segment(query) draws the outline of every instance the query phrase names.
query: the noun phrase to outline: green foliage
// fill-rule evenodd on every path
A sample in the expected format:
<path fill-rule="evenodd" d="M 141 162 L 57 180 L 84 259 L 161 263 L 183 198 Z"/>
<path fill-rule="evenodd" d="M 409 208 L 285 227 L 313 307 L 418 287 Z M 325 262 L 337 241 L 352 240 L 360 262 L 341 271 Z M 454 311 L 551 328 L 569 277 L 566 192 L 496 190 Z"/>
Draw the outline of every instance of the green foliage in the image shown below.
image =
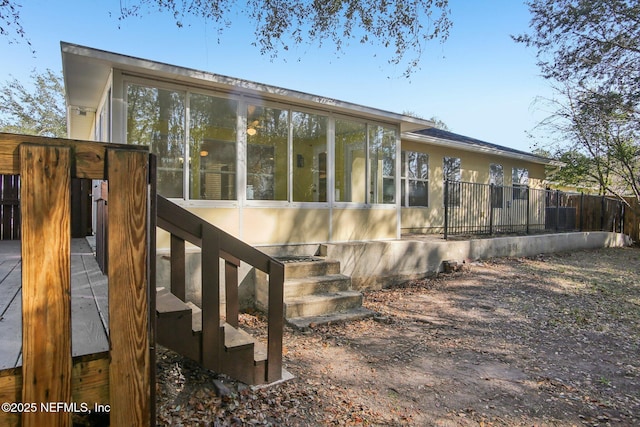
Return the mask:
<path fill-rule="evenodd" d="M 332 43 L 339 53 L 351 42 L 381 46 L 392 51 L 389 63 L 406 65 L 404 75 L 408 77 L 418 65 L 427 42 L 434 39 L 446 40 L 452 23 L 449 18 L 448 0 L 417 0 L 408 2 L 403 0 L 246 0 L 242 2 L 227 0 L 133 0 L 121 8 L 120 20 L 139 15 L 152 10 L 157 10 L 171 13 L 175 19 L 176 25 L 182 28 L 186 17 L 190 15 L 204 18 L 217 27 L 219 34 L 231 25 L 231 19 L 240 16 L 255 25 L 255 45 L 259 47 L 261 53 L 276 57 L 280 51 L 305 43 Z"/>
<path fill-rule="evenodd" d="M 553 114 L 541 123 L 542 128 L 552 133 L 554 146 L 564 145 L 556 154 L 566 155 L 568 167 L 565 179 L 570 182 L 581 178 L 594 178 L 601 191 L 619 196 L 633 194 L 640 200 L 640 83 L 637 73 L 640 68 L 640 5 L 637 1 L 615 0 L 531 0 L 527 2 L 532 15 L 529 34 L 517 36 L 513 39 L 537 50 L 538 64 L 544 76 L 555 82 L 556 99 L 552 100 Z"/>
<path fill-rule="evenodd" d="M 25 87 L 17 78 L 6 82 L 0 89 L 0 131 L 54 137 L 67 137 L 64 94 L 62 77 L 48 68 L 44 73 L 32 72 L 31 76 L 33 88 Z"/>

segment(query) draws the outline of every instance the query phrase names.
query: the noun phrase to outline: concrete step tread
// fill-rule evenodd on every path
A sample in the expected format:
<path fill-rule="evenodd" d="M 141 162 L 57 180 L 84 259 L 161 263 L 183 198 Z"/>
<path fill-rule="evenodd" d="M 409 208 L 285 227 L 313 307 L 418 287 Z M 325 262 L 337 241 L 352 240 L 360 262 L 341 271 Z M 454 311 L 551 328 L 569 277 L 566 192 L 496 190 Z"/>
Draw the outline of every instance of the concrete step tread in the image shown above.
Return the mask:
<path fill-rule="evenodd" d="M 300 304 L 318 302 L 335 299 L 350 298 L 358 298 L 362 297 L 362 293 L 358 291 L 352 291 L 342 291 L 326 293 L 306 295 L 298 297 L 290 298 L 285 298 L 284 302 L 288 305 Z"/>
<path fill-rule="evenodd" d="M 338 274 L 340 271 L 340 262 L 335 260 L 321 259 L 323 260 L 297 262 L 285 263 L 285 280 L 296 278 L 318 276 L 323 276 L 329 274 Z"/>
<path fill-rule="evenodd" d="M 304 331 L 314 327 L 331 323 L 338 323 L 359 320 L 374 316 L 376 313 L 363 307 L 358 307 L 346 311 L 330 313 L 322 315 L 292 318 L 286 319 L 287 323 L 296 328 Z"/>
<path fill-rule="evenodd" d="M 326 282 L 342 280 L 350 281 L 350 277 L 342 274 L 328 274 L 330 275 L 304 277 L 287 279 L 284 282 L 284 286 L 291 285 L 303 284 L 314 283 Z"/>

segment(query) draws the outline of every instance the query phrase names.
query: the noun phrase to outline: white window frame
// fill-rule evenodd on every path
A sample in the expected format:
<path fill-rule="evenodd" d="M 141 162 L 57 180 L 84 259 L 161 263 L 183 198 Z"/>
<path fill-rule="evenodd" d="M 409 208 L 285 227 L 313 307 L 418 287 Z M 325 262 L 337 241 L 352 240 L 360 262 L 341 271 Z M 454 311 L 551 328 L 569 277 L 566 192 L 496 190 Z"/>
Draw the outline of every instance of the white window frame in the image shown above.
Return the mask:
<path fill-rule="evenodd" d="M 191 199 L 189 192 L 190 167 L 186 163 L 183 168 L 183 197 L 170 199 L 183 207 L 236 207 L 240 206 L 253 207 L 335 208 L 342 209 L 395 209 L 400 206 L 400 161 L 401 139 L 399 124 L 368 120 L 363 118 L 333 113 L 325 110 L 309 108 L 275 101 L 268 101 L 248 95 L 235 95 L 220 91 L 163 81 L 148 77 L 116 70 L 114 74 L 112 93 L 116 101 L 122 101 L 122 107 L 113 108 L 120 113 L 116 119 L 121 128 L 120 139 L 127 144 L 126 126 L 128 103 L 127 97 L 129 84 L 164 90 L 176 91 L 184 94 L 185 101 L 184 142 L 184 159 L 189 159 L 190 146 L 189 142 L 190 124 L 190 95 L 194 93 L 237 101 L 236 166 L 236 200 L 211 200 Z M 246 129 L 247 125 L 247 108 L 250 104 L 268 108 L 275 108 L 287 111 L 289 131 L 287 147 L 288 154 L 287 187 L 288 200 L 250 200 L 246 199 L 247 167 L 246 163 L 247 149 Z M 291 118 L 293 112 L 313 114 L 326 117 L 327 123 L 327 202 L 293 202 L 293 124 Z M 335 195 L 335 123 L 337 119 L 357 122 L 365 124 L 365 139 L 364 143 L 365 161 L 365 202 L 336 202 Z M 370 203 L 371 171 L 369 151 L 369 131 L 371 126 L 380 126 L 395 129 L 396 137 L 395 183 L 396 192 L 395 203 Z M 117 99 L 119 92 L 120 100 Z"/>

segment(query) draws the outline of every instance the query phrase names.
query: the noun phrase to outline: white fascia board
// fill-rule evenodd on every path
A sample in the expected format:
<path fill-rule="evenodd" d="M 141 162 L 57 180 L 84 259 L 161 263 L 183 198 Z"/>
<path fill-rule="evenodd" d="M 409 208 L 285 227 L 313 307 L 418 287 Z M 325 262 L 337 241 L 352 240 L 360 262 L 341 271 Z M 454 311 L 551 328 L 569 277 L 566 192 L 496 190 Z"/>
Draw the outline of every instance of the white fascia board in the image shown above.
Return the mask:
<path fill-rule="evenodd" d="M 532 154 L 516 153 L 506 150 L 474 144 L 464 143 L 447 139 L 443 139 L 430 136 L 419 135 L 409 132 L 402 133 L 402 140 L 453 148 L 466 151 L 477 152 L 526 161 L 541 164 L 558 167 L 562 167 L 567 164 L 556 160 L 543 158 Z"/>

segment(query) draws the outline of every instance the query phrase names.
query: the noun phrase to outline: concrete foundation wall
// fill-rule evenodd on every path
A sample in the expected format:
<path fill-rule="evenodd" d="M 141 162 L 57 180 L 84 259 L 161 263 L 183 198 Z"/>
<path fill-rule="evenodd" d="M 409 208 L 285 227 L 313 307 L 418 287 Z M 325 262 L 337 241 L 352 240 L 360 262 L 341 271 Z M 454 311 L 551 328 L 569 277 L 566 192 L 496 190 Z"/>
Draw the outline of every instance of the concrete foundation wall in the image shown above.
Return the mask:
<path fill-rule="evenodd" d="M 341 261 L 341 273 L 351 276 L 354 289 L 378 289 L 408 280 L 427 276 L 442 270 L 443 261 L 450 260 L 461 262 L 496 257 L 519 256 L 530 256 L 538 254 L 607 247 L 619 247 L 631 244 L 630 238 L 622 234 L 603 232 L 581 232 L 531 236 L 522 236 L 491 238 L 463 241 L 411 240 L 359 243 L 328 244 L 322 245 L 321 253 L 329 258 Z"/>
<path fill-rule="evenodd" d="M 602 232 L 578 232 L 570 233 L 490 238 L 464 241 L 451 241 L 437 240 L 432 237 L 424 240 L 401 240 L 353 243 L 259 247 L 262 251 L 272 256 L 299 255 L 322 255 L 341 262 L 341 273 L 351 277 L 353 289 L 378 289 L 409 280 L 425 277 L 443 270 L 443 262 L 449 260 L 461 262 L 496 257 L 532 256 L 537 254 L 609 247 L 621 247 L 631 244 L 631 240 L 624 234 Z M 267 276 L 242 262 L 239 273 L 239 291 L 240 307 L 244 309 L 264 305 L 267 299 Z M 201 262 L 199 248 L 188 248 L 186 253 L 187 299 L 201 306 Z M 159 251 L 157 257 L 157 286 L 170 289 L 170 260 L 168 251 Z M 224 270 L 222 260 L 220 264 L 221 301 L 224 301 Z"/>

